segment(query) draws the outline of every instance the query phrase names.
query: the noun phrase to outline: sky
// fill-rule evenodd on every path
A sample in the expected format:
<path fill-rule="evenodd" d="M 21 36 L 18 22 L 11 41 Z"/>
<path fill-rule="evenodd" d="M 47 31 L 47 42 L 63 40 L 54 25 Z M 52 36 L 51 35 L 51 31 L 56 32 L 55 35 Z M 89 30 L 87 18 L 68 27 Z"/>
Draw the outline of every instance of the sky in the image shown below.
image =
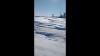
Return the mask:
<path fill-rule="evenodd" d="M 35 6 L 34 10 L 35 14 L 34 12 L 35 16 L 51 16 L 53 13 L 56 17 L 57 16 L 61 15 L 59 14 L 65 12 L 66 8 L 66 0 L 34 0 L 34 8 Z"/>

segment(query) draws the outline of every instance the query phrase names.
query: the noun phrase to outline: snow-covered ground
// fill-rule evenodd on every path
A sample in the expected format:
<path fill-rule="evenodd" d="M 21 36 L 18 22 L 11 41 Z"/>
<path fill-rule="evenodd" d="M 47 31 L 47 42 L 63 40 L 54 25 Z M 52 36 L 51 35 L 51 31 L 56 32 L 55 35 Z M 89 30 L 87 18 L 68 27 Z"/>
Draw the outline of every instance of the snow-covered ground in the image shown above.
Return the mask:
<path fill-rule="evenodd" d="M 65 27 L 66 25 L 66 20 L 63 18 L 57 18 L 43 17 L 35 17 L 34 23 L 35 21 L 34 28 L 35 26 L 34 32 L 35 40 L 34 44 L 35 43 L 34 47 L 35 46 L 34 50 L 35 48 L 34 53 L 35 51 L 35 56 L 65 56 L 66 54 L 66 42 L 65 44 L 66 40 L 65 41 L 66 37 L 66 34 L 65 36 L 66 32 L 65 33 L 66 29 Z"/>

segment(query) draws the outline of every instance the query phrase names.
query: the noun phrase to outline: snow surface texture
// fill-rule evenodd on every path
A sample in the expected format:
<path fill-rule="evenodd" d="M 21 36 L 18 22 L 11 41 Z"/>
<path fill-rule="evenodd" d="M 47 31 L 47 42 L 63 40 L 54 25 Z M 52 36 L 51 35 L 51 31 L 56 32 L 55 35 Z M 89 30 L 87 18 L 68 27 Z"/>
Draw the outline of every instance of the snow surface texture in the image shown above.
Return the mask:
<path fill-rule="evenodd" d="M 66 39 L 65 41 L 66 37 L 66 34 L 65 36 L 66 32 L 65 33 L 66 27 L 65 29 L 66 23 L 65 25 L 66 21 L 64 18 L 57 18 L 43 17 L 35 17 L 34 23 L 35 22 L 34 26 L 35 28 L 34 27 L 35 32 L 34 30 L 35 35 L 34 33 L 35 39 L 35 43 L 34 41 L 35 45 L 34 43 L 35 48 L 34 46 L 35 51 L 34 49 L 35 55 L 36 56 L 66 56 L 66 43 L 65 45 Z"/>

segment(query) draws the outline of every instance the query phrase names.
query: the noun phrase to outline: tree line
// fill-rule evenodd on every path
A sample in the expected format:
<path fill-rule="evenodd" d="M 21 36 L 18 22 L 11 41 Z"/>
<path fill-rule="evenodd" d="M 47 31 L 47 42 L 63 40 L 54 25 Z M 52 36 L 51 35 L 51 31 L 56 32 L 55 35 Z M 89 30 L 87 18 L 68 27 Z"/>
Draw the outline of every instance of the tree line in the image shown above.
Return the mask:
<path fill-rule="evenodd" d="M 65 11 L 63 14 L 59 14 L 61 15 L 56 17 L 60 18 L 66 18 L 66 14 Z M 53 17 L 55 17 L 53 13 L 52 16 Z"/>

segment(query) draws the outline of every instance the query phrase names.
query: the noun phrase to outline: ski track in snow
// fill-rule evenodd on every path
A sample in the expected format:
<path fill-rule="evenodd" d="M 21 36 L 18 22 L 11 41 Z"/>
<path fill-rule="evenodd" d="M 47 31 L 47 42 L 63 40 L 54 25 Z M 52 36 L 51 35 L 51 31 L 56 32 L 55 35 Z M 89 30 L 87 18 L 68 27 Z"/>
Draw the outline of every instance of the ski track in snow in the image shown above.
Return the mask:
<path fill-rule="evenodd" d="M 34 40 L 35 46 L 34 44 L 35 48 L 34 46 L 35 51 L 34 49 L 35 53 L 35 56 L 65 56 L 66 54 L 65 55 L 66 49 L 65 51 L 66 47 L 65 49 L 66 45 L 65 42 L 66 42 L 65 38 L 66 38 L 65 34 L 66 34 L 65 30 L 66 30 L 65 26 L 67 25 L 65 25 L 66 23 L 64 18 L 57 18 L 43 17 L 35 17 L 35 21 L 34 19 L 35 25 L 34 23 L 35 30 L 34 28 L 35 32 L 34 30 L 35 35 L 34 33 L 35 39 L 34 37 L 35 41 Z"/>

